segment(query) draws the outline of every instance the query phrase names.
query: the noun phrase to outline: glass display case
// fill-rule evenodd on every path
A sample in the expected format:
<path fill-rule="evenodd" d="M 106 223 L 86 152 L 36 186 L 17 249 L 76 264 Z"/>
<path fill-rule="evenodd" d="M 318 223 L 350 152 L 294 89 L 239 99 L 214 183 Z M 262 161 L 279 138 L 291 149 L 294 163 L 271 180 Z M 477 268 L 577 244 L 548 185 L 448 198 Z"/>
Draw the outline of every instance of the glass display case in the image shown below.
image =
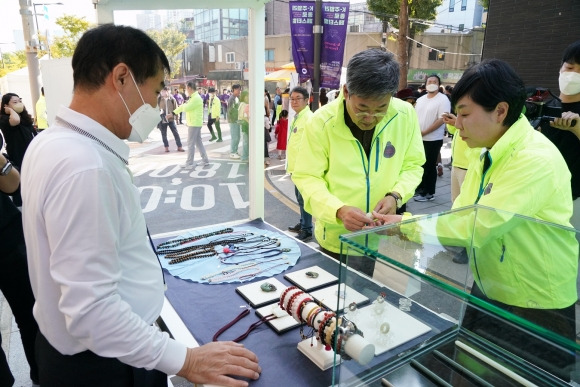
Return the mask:
<path fill-rule="evenodd" d="M 576 321 L 578 246 L 576 231 L 571 228 L 485 207 L 475 205 L 441 214 L 410 218 L 400 222 L 341 236 L 342 249 L 339 285 L 345 293 L 351 288 L 367 297 L 369 301 L 360 305 L 349 301 L 348 294 L 338 298 L 337 311 L 345 320 L 353 323 L 366 341 L 374 346 L 374 358 L 365 365 L 336 356 L 333 371 L 333 385 L 348 386 L 509 386 L 513 385 L 540 386 L 576 385 L 580 378 L 576 372 L 577 355 L 580 348 L 576 341 Z M 348 344 L 347 328 L 337 327 L 334 340 L 342 339 L 342 352 Z"/>

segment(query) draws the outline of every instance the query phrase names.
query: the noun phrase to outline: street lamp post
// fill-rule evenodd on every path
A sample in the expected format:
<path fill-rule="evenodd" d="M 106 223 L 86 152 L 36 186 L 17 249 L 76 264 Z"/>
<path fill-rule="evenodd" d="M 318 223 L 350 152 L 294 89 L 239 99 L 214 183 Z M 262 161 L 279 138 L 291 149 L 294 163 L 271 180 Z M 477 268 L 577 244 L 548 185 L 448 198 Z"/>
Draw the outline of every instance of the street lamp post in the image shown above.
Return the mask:
<path fill-rule="evenodd" d="M 37 16 L 38 14 L 36 10 L 36 5 L 40 6 L 57 5 L 65 5 L 61 2 L 57 2 L 55 3 L 33 3 L 34 12 L 35 20 L 37 35 L 39 34 L 40 33 Z M 47 35 L 47 50 L 49 50 L 48 45 L 48 32 Z M 38 39 L 40 45 L 40 40 L 39 36 L 37 36 L 39 38 Z M 46 16 L 46 14 L 41 14 L 42 16 Z"/>

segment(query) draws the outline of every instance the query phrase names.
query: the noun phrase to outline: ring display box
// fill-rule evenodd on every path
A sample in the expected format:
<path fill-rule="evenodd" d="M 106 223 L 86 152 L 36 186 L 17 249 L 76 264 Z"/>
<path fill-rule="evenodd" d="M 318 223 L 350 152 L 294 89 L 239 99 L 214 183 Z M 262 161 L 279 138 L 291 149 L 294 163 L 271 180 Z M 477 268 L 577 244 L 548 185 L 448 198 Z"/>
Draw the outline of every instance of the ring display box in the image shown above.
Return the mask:
<path fill-rule="evenodd" d="M 307 292 L 336 283 L 338 281 L 338 277 L 324 270 L 318 266 L 312 266 L 304 269 L 295 271 L 285 274 L 284 278 L 285 278 L 290 282 Z"/>
<path fill-rule="evenodd" d="M 506 302 L 521 293 L 523 278 L 516 278 L 522 267 L 538 261 L 556 259 L 563 264 L 573 262 L 557 273 L 563 283 L 576 284 L 578 248 L 575 229 L 476 205 L 441 214 L 412 218 L 401 223 L 379 227 L 341 236 L 342 252 L 338 289 L 346 292 L 347 298 L 334 297 L 334 310 L 340 311 L 364 333 L 364 338 L 374 345 L 376 355 L 364 368 L 355 362 L 337 358 L 333 368 L 333 385 L 348 386 L 465 385 L 494 385 L 561 386 L 578 385 L 580 378 L 576 370 L 577 354 L 580 348 L 575 339 L 576 325 L 573 312 L 571 317 L 544 318 L 542 326 L 507 310 Z M 372 275 L 365 275 L 348 266 L 352 257 L 362 258 L 372 270 Z M 353 304 L 348 297 L 353 291 L 370 299 L 369 305 Z M 489 264 L 494 261 L 504 266 L 500 275 L 489 276 Z M 538 286 L 543 287 L 550 279 L 540 280 L 546 274 L 540 269 L 537 275 Z M 503 297 L 498 288 L 510 296 L 497 303 L 493 297 Z M 560 326 L 571 326 L 569 336 L 564 333 Z M 525 261 L 516 253 L 524 247 Z M 528 315 L 544 313 L 539 308 Z M 559 252 L 555 258 L 552 249 Z"/>
<path fill-rule="evenodd" d="M 273 302 L 279 300 L 280 295 L 287 286 L 285 285 L 275 278 L 269 278 L 264 280 L 243 285 L 236 288 L 236 292 L 240 294 L 253 308 L 258 308 L 262 306 Z"/>

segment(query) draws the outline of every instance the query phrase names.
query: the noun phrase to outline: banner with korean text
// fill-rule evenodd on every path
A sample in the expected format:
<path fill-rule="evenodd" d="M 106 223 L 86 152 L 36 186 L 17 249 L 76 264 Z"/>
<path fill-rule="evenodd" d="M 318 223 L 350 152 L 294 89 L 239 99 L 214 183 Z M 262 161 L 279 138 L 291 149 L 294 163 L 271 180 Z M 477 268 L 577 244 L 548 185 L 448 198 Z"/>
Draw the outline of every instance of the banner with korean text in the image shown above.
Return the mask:
<path fill-rule="evenodd" d="M 321 72 L 320 87 L 332 89 L 338 89 L 340 85 L 340 79 L 346 41 L 346 35 L 348 23 L 349 3 L 330 2 L 323 3 L 322 10 L 323 31 L 322 40 L 321 62 L 320 66 Z"/>
<path fill-rule="evenodd" d="M 323 27 L 321 51 L 321 62 L 320 67 L 321 73 L 320 86 L 335 89 L 339 87 L 346 40 L 346 34 L 348 22 L 349 3 L 335 2 L 328 2 L 322 4 L 322 17 Z M 290 9 L 290 20 L 293 60 L 301 83 L 311 79 L 313 75 L 314 53 L 314 36 L 313 32 L 315 5 L 315 1 L 293 1 L 289 3 Z"/>

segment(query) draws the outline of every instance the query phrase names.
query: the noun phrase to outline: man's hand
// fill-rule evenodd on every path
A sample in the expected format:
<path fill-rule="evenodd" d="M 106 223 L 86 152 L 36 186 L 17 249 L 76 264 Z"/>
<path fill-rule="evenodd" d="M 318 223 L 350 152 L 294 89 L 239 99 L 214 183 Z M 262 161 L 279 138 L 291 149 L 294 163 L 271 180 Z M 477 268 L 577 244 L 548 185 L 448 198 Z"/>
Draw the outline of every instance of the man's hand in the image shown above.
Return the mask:
<path fill-rule="evenodd" d="M 455 126 L 456 118 L 457 118 L 454 114 L 448 113 L 444 113 L 441 115 L 441 119 L 442 117 L 444 123 L 453 126 Z"/>
<path fill-rule="evenodd" d="M 185 362 L 178 375 L 187 379 L 191 382 L 198 384 L 212 384 L 229 387 L 245 387 L 249 385 L 246 381 L 233 378 L 228 375 L 237 376 L 255 380 L 259 378 L 261 371 L 256 355 L 241 344 L 236 343 L 231 342 L 212 342 L 197 348 L 188 348 Z"/>
<path fill-rule="evenodd" d="M 394 214 L 396 213 L 397 205 L 395 198 L 389 195 L 383 198 L 378 202 L 373 211 L 377 213 L 384 214 Z"/>
<path fill-rule="evenodd" d="M 402 215 L 385 214 L 381 214 L 377 212 L 373 211 L 372 215 L 375 219 L 375 226 L 380 226 L 388 224 L 397 223 L 401 221 L 402 219 Z"/>
<path fill-rule="evenodd" d="M 345 228 L 350 231 L 359 231 L 365 226 L 373 223 L 373 220 L 370 218 L 358 208 L 351 206 L 342 206 L 337 212 L 337 217 L 342 221 Z"/>
<path fill-rule="evenodd" d="M 578 113 L 568 112 L 563 112 L 561 118 L 557 118 L 549 124 L 553 127 L 558 129 L 567 130 L 573 132 L 580 139 L 580 116 Z M 575 126 L 571 126 L 573 121 L 575 121 Z"/>

